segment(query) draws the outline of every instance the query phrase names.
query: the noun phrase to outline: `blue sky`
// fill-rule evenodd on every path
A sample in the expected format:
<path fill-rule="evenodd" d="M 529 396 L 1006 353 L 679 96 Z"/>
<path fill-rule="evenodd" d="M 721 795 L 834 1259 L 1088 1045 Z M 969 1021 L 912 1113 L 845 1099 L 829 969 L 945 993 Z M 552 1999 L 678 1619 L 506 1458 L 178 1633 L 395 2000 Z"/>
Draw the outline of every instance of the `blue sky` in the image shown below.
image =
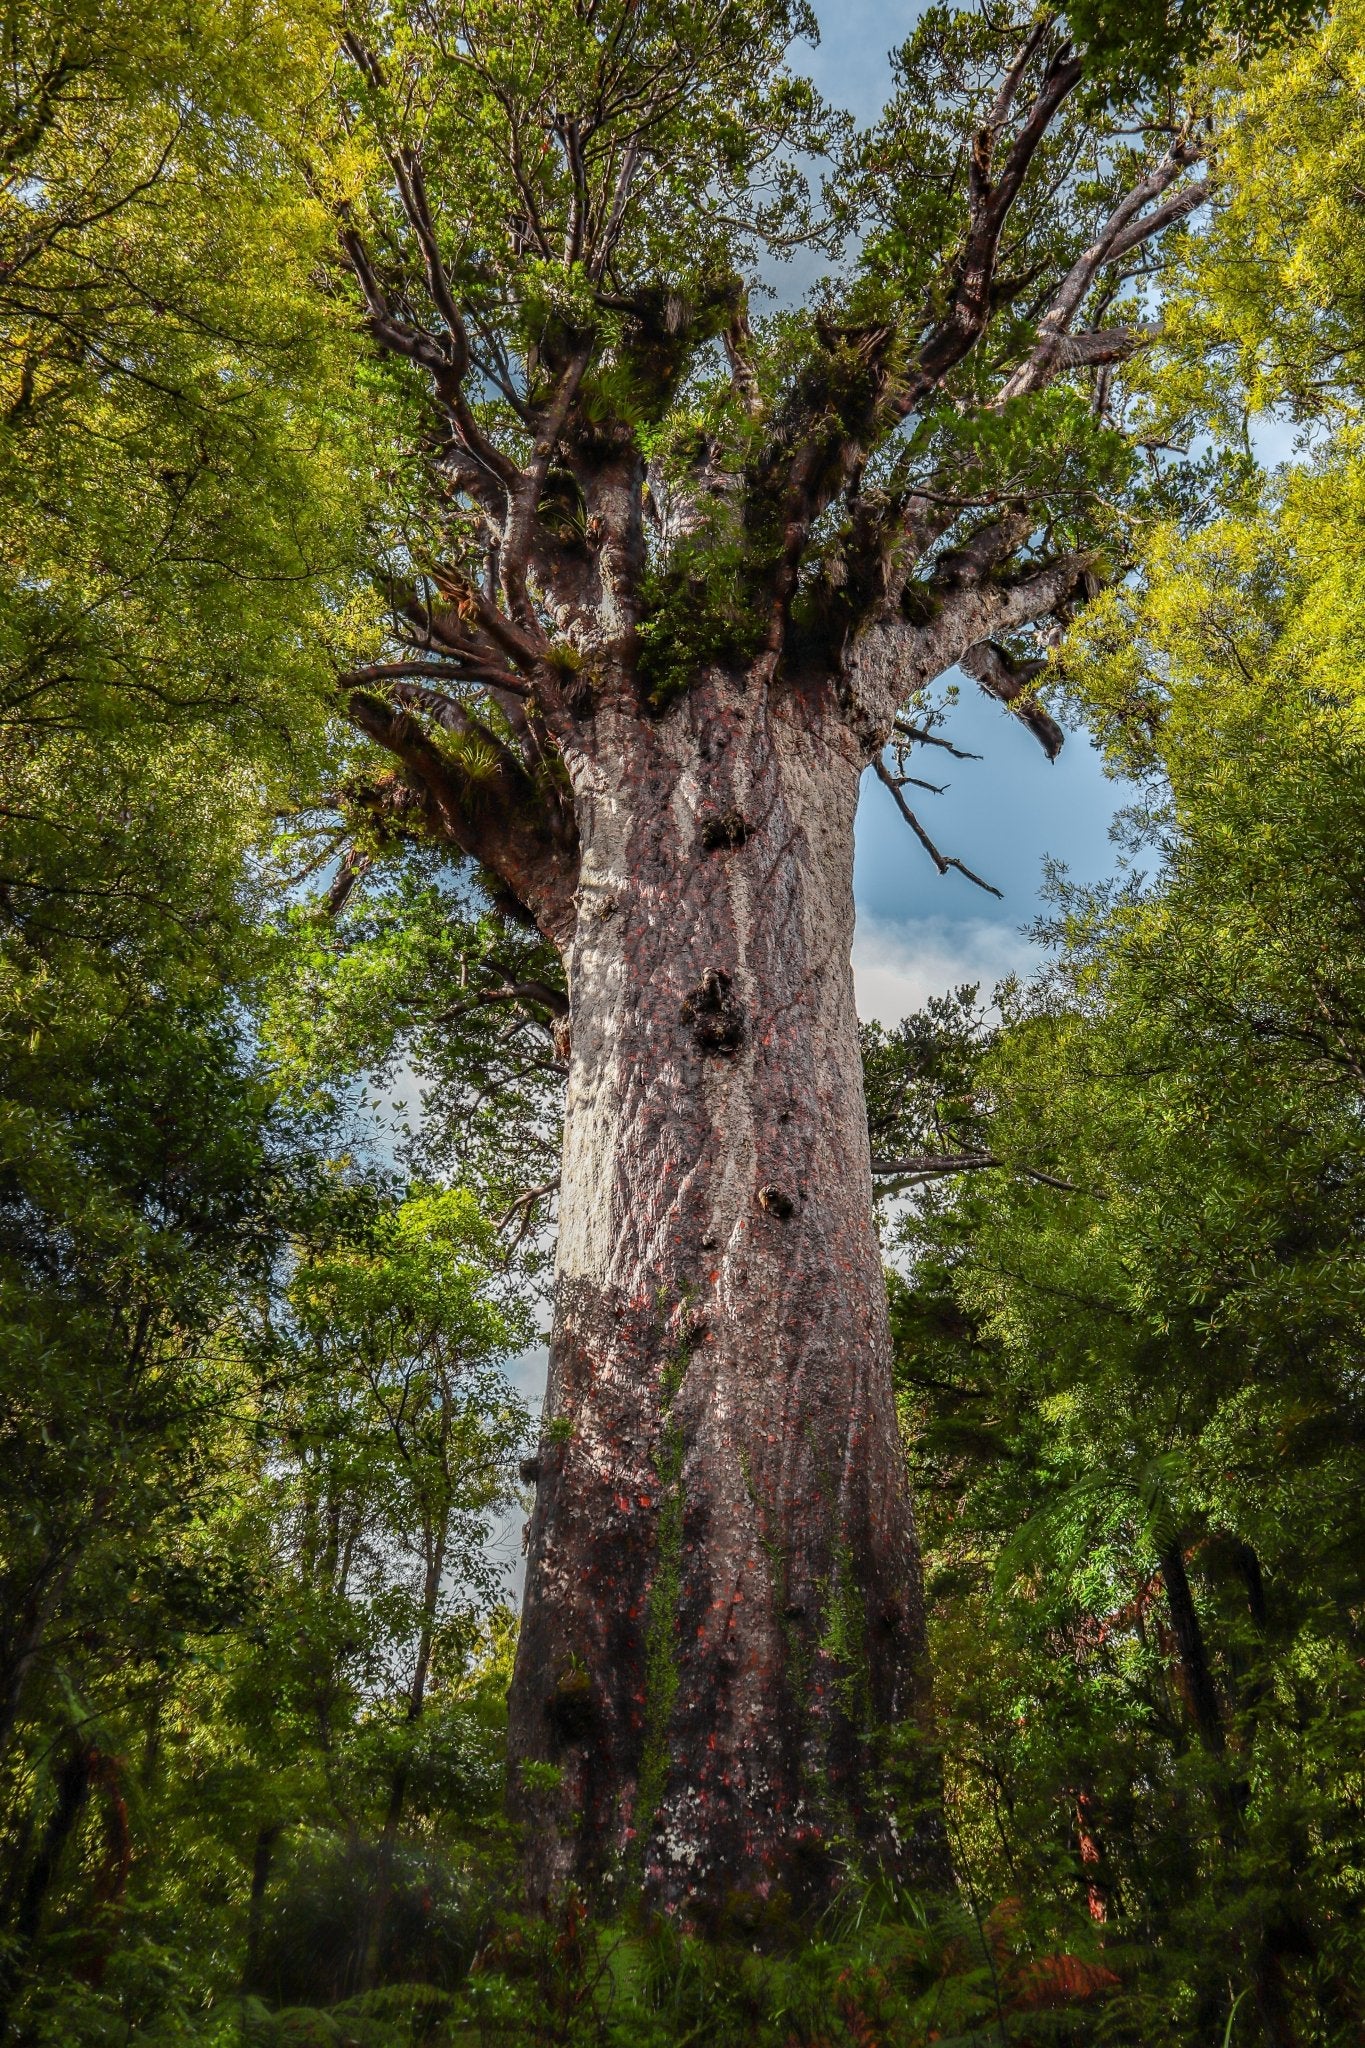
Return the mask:
<path fill-rule="evenodd" d="M 955 855 L 1004 892 L 998 903 L 953 871 L 941 878 L 899 817 L 886 790 L 868 774 L 858 818 L 855 887 L 859 918 L 854 958 L 861 1012 L 890 1022 L 937 991 L 964 979 L 991 985 L 1005 973 L 1026 968 L 1033 950 L 1021 932 L 1038 915 L 1045 859 L 1063 861 L 1074 880 L 1090 882 L 1111 873 L 1116 861 L 1108 830 L 1115 810 L 1128 794 L 1105 777 L 1099 758 L 1083 733 L 1072 733 L 1057 763 L 1049 763 L 1031 735 L 965 677 L 958 676 L 961 694 L 943 733 L 983 760 L 958 762 L 938 750 L 919 750 L 914 771 L 950 787 L 943 797 L 912 791 L 918 815 L 942 852 Z M 921 9 L 915 0 L 815 0 L 822 41 L 803 56 L 821 92 L 865 123 L 875 118 L 890 85 L 889 50 L 907 35 Z"/>

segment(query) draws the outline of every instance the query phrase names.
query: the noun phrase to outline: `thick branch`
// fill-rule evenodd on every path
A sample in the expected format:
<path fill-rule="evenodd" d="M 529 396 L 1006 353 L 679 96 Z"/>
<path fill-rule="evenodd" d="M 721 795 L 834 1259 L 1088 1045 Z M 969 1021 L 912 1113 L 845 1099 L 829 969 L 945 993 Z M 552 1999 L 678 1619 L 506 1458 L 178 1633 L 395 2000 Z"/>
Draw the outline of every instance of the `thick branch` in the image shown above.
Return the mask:
<path fill-rule="evenodd" d="M 1036 737 L 1050 760 L 1055 760 L 1065 742 L 1062 729 L 1032 694 L 1031 683 L 1047 667 L 1043 660 L 1016 662 L 1006 649 L 993 640 L 982 639 L 960 655 L 958 665 L 990 694 L 1013 711 Z"/>
<path fill-rule="evenodd" d="M 1184 133 L 1146 177 L 1125 194 L 1088 248 L 1078 258 L 1039 319 L 1035 344 L 1028 357 L 1006 382 L 996 401 L 997 406 L 1040 386 L 1068 364 L 1065 337 L 1100 272 L 1201 205 L 1208 195 L 1208 185 L 1196 182 L 1144 216 L 1143 210 L 1203 153 L 1200 146 Z M 1103 361 L 1118 358 L 1094 355 L 1078 360 Z M 1094 345 L 1101 336 L 1086 337 Z"/>
<path fill-rule="evenodd" d="M 893 730 L 900 709 L 915 693 L 992 635 L 1009 633 L 1050 616 L 1069 603 L 1082 584 L 1094 558 L 1086 552 L 1061 556 L 1006 582 L 992 574 L 939 589 L 931 585 L 927 594 L 933 599 L 932 615 L 922 623 L 901 614 L 885 615 L 866 629 L 857 644 L 849 679 L 852 705 L 870 753 L 878 753 Z M 1007 703 L 1022 695 L 1022 683 L 1013 696 L 1000 698 Z"/>
<path fill-rule="evenodd" d="M 338 865 L 337 873 L 325 899 L 324 912 L 329 919 L 334 919 L 340 915 L 353 892 L 363 879 L 371 864 L 371 856 L 351 846 L 344 854 Z"/>
<path fill-rule="evenodd" d="M 572 820 L 560 807 L 553 815 L 535 783 L 507 747 L 452 700 L 441 702 L 442 724 L 474 741 L 492 757 L 495 766 L 473 779 L 404 711 L 368 691 L 356 690 L 348 701 L 352 722 L 398 759 L 425 800 L 430 829 L 490 870 L 553 943 L 563 947 L 574 928 L 578 854 Z"/>
<path fill-rule="evenodd" d="M 1057 366 L 1063 370 L 1082 367 L 1103 367 L 1127 360 L 1137 349 L 1154 339 L 1160 330 L 1154 323 L 1085 332 L 1065 337 L 1059 345 Z"/>
<path fill-rule="evenodd" d="M 429 686 L 444 682 L 472 684 L 508 691 L 521 697 L 529 694 L 527 686 L 503 668 L 477 662 L 472 656 L 450 664 L 435 660 L 396 660 L 366 665 L 347 672 L 340 679 L 342 687 L 359 688 L 377 684 L 383 685 L 408 679 Z"/>
<path fill-rule="evenodd" d="M 570 1005 L 567 995 L 544 981 L 534 978 L 503 983 L 492 989 L 477 992 L 464 1001 L 449 1008 L 432 1021 L 445 1024 L 481 1008 L 508 1002 L 530 1003 L 547 1010 L 557 1018 L 568 1017 Z"/>
<path fill-rule="evenodd" d="M 990 181 L 996 129 L 988 125 L 973 139 L 969 177 L 969 223 L 964 247 L 957 264 L 946 314 L 921 345 L 914 369 L 895 401 L 895 411 L 902 417 L 917 409 L 927 393 L 969 352 L 985 329 L 992 307 L 992 288 L 1000 243 L 1007 218 L 1034 157 L 1058 109 L 1081 80 L 1083 65 L 1066 43 L 1052 60 L 1041 88 L 1006 155 L 997 181 Z M 1017 79 L 1036 47 L 1037 29 L 1006 80 Z M 1015 94 L 1012 88 L 1005 100 L 1006 111 Z"/>
<path fill-rule="evenodd" d="M 734 389 L 746 413 L 752 418 L 760 418 L 763 408 L 760 386 L 752 361 L 753 337 L 747 310 L 738 310 L 727 325 L 722 337 Z"/>
<path fill-rule="evenodd" d="M 523 631 L 544 642 L 527 593 L 527 575 L 539 505 L 557 443 L 561 437 L 592 354 L 592 341 L 581 342 L 560 372 L 552 397 L 539 418 L 531 461 L 512 494 L 501 553 L 500 573 L 509 611 Z"/>

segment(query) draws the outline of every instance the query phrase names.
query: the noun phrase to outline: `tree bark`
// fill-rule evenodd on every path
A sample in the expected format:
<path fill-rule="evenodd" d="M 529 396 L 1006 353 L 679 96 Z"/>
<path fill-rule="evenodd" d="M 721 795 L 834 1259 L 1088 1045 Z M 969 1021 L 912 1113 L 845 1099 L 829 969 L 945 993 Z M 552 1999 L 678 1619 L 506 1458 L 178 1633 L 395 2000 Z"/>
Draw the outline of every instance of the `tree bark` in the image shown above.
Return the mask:
<path fill-rule="evenodd" d="M 892 1388 L 884 1280 L 875 1224 L 851 965 L 853 821 L 865 752 L 826 687 L 711 672 L 661 719 L 604 704 L 569 759 L 581 849 L 576 928 L 566 954 L 572 1045 L 564 1144 L 555 1326 L 511 1716 L 512 1795 L 530 1828 L 533 1889 L 544 1897 L 572 1880 L 608 1897 L 632 1890 L 697 1922 L 825 1898 L 838 1866 L 937 1876 L 945 1866 L 937 1825 L 895 1810 L 891 1749 L 922 1738 L 928 1702 L 920 1568 Z"/>

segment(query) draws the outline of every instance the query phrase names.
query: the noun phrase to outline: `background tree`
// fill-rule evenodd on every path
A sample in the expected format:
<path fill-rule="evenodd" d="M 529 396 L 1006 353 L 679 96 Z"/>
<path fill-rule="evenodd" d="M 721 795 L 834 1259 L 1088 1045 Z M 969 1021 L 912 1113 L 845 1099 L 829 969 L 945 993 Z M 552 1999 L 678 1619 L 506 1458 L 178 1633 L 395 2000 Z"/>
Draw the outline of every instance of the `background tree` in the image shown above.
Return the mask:
<path fill-rule="evenodd" d="M 233 1310 L 273 1281 L 287 1237 L 326 1210 L 319 1123 L 288 1108 L 252 1046 L 251 1012 L 275 945 L 261 923 L 279 881 L 266 856 L 274 812 L 333 771 L 326 688 L 364 501 L 347 461 L 345 383 L 356 348 L 309 274 L 331 224 L 293 165 L 330 45 L 325 22 L 304 12 L 157 7 L 7 11 L 0 90 L 0 585 L 0 1435 L 7 1474 L 1 1523 L 0 1985 L 15 2028 L 65 2038 L 115 2011 L 173 2026 L 205 1979 L 177 1916 L 213 1951 L 207 1895 L 242 1874 L 211 1827 L 183 1825 L 211 1739 L 189 1731 L 222 1703 L 193 1679 L 241 1642 L 261 1590 L 250 1500 L 264 1484 L 252 1419 L 261 1389 L 228 1339 Z M 203 1879 L 175 1897 L 176 1855 Z M 304 394 L 337 400 L 328 420 Z"/>
<path fill-rule="evenodd" d="M 497 1603 L 505 1572 L 488 1548 L 492 1522 L 513 1503 L 528 1419 L 498 1367 L 532 1335 L 523 1307 L 488 1268 L 491 1233 L 470 1195 L 413 1192 L 403 1204 L 380 1212 L 355 1242 L 319 1247 L 297 1265 L 275 1341 L 288 1347 L 287 1396 L 275 1426 L 282 1456 L 275 1513 L 301 1594 L 314 1609 L 296 1682 L 314 1698 L 318 1731 L 336 1730 L 331 1799 L 358 1841 L 368 1836 L 375 1775 L 387 1780 L 377 1847 L 349 1953 L 333 1960 L 337 1990 L 372 1988 L 388 1937 L 400 1833 L 414 1771 L 440 1772 L 443 1732 L 427 1725 L 436 1672 L 462 1672 L 481 1617 Z M 362 1744 L 347 1746 L 342 1738 L 358 1709 L 367 1723 Z"/>
<path fill-rule="evenodd" d="M 1151 563 L 1145 598 L 1122 597 L 1068 657 L 1133 740 L 1123 756 L 1171 779 L 1156 888 L 1069 904 L 1059 969 L 978 1051 L 977 1069 L 944 1108 L 957 1127 L 970 1107 L 982 1170 L 953 1181 L 908 1226 L 915 1282 L 896 1297 L 903 1392 L 918 1440 L 942 1687 L 950 1708 L 951 1805 L 979 1882 L 1099 1923 L 1135 2038 L 1193 2038 L 1241 2008 L 1233 2039 L 1347 2039 L 1357 2026 L 1353 1842 L 1358 1826 L 1351 1768 L 1341 1771 L 1337 1737 L 1358 1715 L 1359 1543 L 1346 1475 L 1358 1458 L 1356 1268 L 1357 687 L 1339 516 L 1359 481 L 1339 460 L 1294 481 L 1274 510 Z M 940 1172 L 960 1164 L 940 1141 Z"/>

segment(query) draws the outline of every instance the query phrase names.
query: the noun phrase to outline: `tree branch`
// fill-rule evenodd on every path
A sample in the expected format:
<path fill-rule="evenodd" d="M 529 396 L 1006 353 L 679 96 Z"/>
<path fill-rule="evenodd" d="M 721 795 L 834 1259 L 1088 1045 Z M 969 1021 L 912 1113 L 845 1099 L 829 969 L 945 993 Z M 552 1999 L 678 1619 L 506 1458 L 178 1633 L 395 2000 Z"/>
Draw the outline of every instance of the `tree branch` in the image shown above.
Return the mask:
<path fill-rule="evenodd" d="M 530 1225 L 530 1218 L 536 1202 L 546 1196 L 558 1191 L 561 1177 L 556 1177 L 520 1194 L 497 1220 L 494 1226 L 495 1234 L 499 1235 L 519 1214 L 522 1220 L 513 1249 L 525 1238 Z"/>
<path fill-rule="evenodd" d="M 947 314 L 920 346 L 914 370 L 894 402 L 894 411 L 903 418 L 918 407 L 927 393 L 970 351 L 986 326 L 990 314 L 995 267 L 1005 223 L 1031 162 L 1061 105 L 1080 82 L 1084 68 L 1068 42 L 1063 44 L 1051 62 L 1043 83 L 1007 153 L 996 183 L 990 182 L 996 130 L 989 124 L 973 138 L 969 168 L 969 225 L 964 247 L 957 264 Z M 1026 65 L 1036 51 L 1046 24 L 1036 27 L 1008 75 L 997 103 L 1007 114 Z"/>
<path fill-rule="evenodd" d="M 926 729 L 913 726 L 900 717 L 893 722 L 896 733 L 912 743 L 931 745 L 947 750 L 954 758 L 965 760 L 981 760 L 983 756 L 960 749 L 944 738 Z"/>
<path fill-rule="evenodd" d="M 526 580 L 539 504 L 553 456 L 592 354 L 591 340 L 577 345 L 559 376 L 553 396 L 539 418 L 531 461 L 513 492 L 501 552 L 500 574 L 510 613 L 519 625 L 544 645 L 544 638 L 529 601 Z"/>
<path fill-rule="evenodd" d="M 530 695 L 529 687 L 505 669 L 480 664 L 472 660 L 454 665 L 435 661 L 414 659 L 390 661 L 366 665 L 343 673 L 339 679 L 341 687 L 357 688 L 409 679 L 426 684 L 444 682 L 472 683 L 507 691 L 523 697 Z"/>
<path fill-rule="evenodd" d="M 996 409 L 1015 397 L 1039 388 L 1067 364 L 1064 339 L 1100 271 L 1196 208 L 1209 195 L 1206 183 L 1193 184 L 1144 216 L 1141 210 L 1168 188 L 1175 179 L 1204 153 L 1184 130 L 1164 156 L 1141 181 L 1130 189 L 1111 213 L 1099 233 L 1073 265 L 1039 320 L 1034 348 L 1001 389 L 995 402 Z M 1117 359 L 1096 354 L 1088 360 L 1100 361 Z"/>
<path fill-rule="evenodd" d="M 993 634 L 1007 634 L 1066 608 L 1083 582 L 1094 558 L 1087 552 L 1064 555 L 1032 567 L 1012 580 L 973 572 L 959 580 L 965 561 L 981 562 L 966 550 L 939 563 L 950 571 L 946 587 L 933 583 L 914 587 L 933 600 L 928 618 L 914 616 L 908 603 L 903 611 L 885 611 L 863 631 L 856 643 L 847 678 L 850 706 L 871 757 L 880 753 L 907 699 Z M 1034 728 L 1043 744 L 1060 743 L 1060 729 L 1049 723 Z M 1023 695 L 1023 683 L 1000 701 L 1010 703 Z"/>
<path fill-rule="evenodd" d="M 355 690 L 347 707 L 354 724 L 399 760 L 424 801 L 430 830 L 488 868 L 532 917 L 550 942 L 562 947 L 575 927 L 578 847 L 571 815 L 549 812 L 541 789 L 507 746 L 452 699 L 441 699 L 440 713 L 444 727 L 476 741 L 493 756 L 494 768 L 474 779 L 462 773 L 459 763 L 402 709 L 366 690 Z"/>
<path fill-rule="evenodd" d="M 924 1154 L 897 1160 L 873 1159 L 872 1172 L 875 1178 L 893 1179 L 897 1183 L 883 1192 L 899 1192 L 902 1186 L 908 1187 L 961 1173 L 991 1169 L 1000 1169 L 1023 1176 L 1043 1185 L 1067 1192 L 1080 1192 L 1075 1184 L 1032 1167 L 1005 1160 L 990 1152 L 946 1155 Z"/>
<path fill-rule="evenodd" d="M 557 1018 L 568 1017 L 570 1005 L 567 995 L 542 980 L 535 978 L 500 984 L 497 988 L 477 992 L 466 1000 L 443 1011 L 431 1021 L 437 1024 L 448 1023 L 482 1008 L 506 1002 L 529 1002 L 548 1010 Z"/>
<path fill-rule="evenodd" d="M 889 790 L 904 819 L 918 838 L 941 875 L 946 875 L 950 869 L 955 869 L 975 885 L 999 899 L 1002 895 L 1001 891 L 982 879 L 955 857 L 943 856 L 906 803 L 897 781 L 879 754 L 872 764 L 878 777 Z"/>
<path fill-rule="evenodd" d="M 1064 732 L 1031 692 L 1030 684 L 1047 666 L 1043 659 L 1017 663 L 1007 650 L 991 639 L 982 639 L 958 656 L 958 665 L 991 695 L 1014 712 L 1036 737 L 1050 760 L 1056 759 L 1064 743 Z"/>

